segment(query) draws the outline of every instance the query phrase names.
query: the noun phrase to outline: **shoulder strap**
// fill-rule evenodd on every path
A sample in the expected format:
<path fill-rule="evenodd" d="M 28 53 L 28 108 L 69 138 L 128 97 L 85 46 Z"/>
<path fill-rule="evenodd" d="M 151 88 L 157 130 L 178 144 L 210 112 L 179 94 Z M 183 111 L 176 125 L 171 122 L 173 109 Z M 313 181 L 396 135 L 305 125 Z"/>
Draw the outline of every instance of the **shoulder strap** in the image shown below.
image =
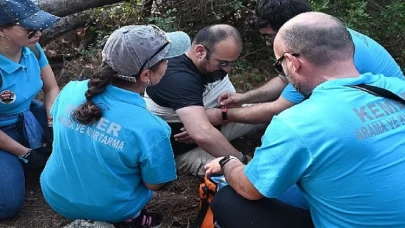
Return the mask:
<path fill-rule="evenodd" d="M 36 46 L 32 46 L 28 47 L 31 51 L 36 57 L 39 61 L 40 57 L 40 52 L 37 46 L 35 45 Z"/>
<path fill-rule="evenodd" d="M 405 99 L 404 99 L 396 94 L 395 94 L 392 92 L 383 88 L 369 85 L 363 84 L 357 84 L 359 85 L 347 86 L 349 87 L 358 89 L 367 92 L 376 96 L 385 97 L 399 102 L 403 104 L 405 104 Z"/>
<path fill-rule="evenodd" d="M 195 220 L 189 227 L 190 228 L 200 228 L 208 211 L 210 204 L 207 199 L 202 199 L 202 204 L 198 214 Z"/>

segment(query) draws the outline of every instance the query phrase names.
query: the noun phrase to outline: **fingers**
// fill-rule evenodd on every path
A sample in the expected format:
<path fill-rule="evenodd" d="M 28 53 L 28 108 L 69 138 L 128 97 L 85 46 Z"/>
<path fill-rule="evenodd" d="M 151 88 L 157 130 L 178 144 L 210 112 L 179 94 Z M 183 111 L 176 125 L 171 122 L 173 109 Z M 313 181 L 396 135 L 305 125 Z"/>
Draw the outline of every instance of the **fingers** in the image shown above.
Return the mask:
<path fill-rule="evenodd" d="M 188 135 L 187 131 L 185 131 L 174 135 L 173 137 L 176 139 L 180 139 L 183 138 L 188 137 Z"/>
<path fill-rule="evenodd" d="M 194 144 L 195 142 L 188 134 L 188 133 L 184 128 L 180 129 L 185 132 L 183 132 L 179 133 L 173 136 L 174 137 L 176 141 L 187 144 Z"/>
<path fill-rule="evenodd" d="M 217 99 L 218 106 L 219 104 L 220 106 L 220 103 L 224 100 L 225 100 L 229 97 L 229 93 L 227 92 L 223 92 L 225 93 L 220 94 Z"/>

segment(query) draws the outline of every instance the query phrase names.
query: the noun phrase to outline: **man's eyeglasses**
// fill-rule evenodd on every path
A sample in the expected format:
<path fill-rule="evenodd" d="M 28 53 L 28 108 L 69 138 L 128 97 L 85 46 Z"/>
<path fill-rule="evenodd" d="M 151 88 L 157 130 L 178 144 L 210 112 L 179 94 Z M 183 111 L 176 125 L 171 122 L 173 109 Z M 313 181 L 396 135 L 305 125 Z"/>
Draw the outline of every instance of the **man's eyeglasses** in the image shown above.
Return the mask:
<path fill-rule="evenodd" d="M 273 67 L 276 71 L 278 73 L 281 75 L 285 76 L 285 74 L 282 66 L 282 62 L 285 58 L 285 54 L 291 54 L 293 56 L 297 57 L 301 54 L 295 53 L 283 53 L 283 55 L 274 62 Z"/>
<path fill-rule="evenodd" d="M 225 67 L 233 65 L 237 60 L 233 61 L 220 60 L 216 59 L 214 59 L 218 62 L 217 67 L 223 69 L 221 68 L 225 68 Z M 202 45 L 207 51 L 211 56 L 212 53 L 211 52 L 206 46 Z"/>
<path fill-rule="evenodd" d="M 168 41 L 160 47 L 155 53 L 144 62 L 139 71 L 136 75 L 135 73 L 135 76 L 139 76 L 142 71 L 148 62 L 151 60 L 162 51 L 165 47 L 169 45 L 170 41 Z"/>
<path fill-rule="evenodd" d="M 277 34 L 270 34 L 262 33 L 260 34 L 261 36 L 266 42 L 273 43 L 274 39 L 276 35 Z"/>

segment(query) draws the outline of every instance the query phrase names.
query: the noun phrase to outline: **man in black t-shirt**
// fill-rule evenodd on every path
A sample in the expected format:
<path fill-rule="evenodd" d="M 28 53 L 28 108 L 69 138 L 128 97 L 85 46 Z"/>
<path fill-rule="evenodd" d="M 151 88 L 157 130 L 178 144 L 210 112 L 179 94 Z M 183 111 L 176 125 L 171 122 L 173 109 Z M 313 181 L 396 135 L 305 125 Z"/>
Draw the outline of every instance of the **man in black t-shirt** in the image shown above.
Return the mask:
<path fill-rule="evenodd" d="M 233 64 L 238 58 L 242 50 L 242 41 L 239 33 L 233 26 L 221 24 L 206 27 L 199 31 L 193 41 L 191 48 L 183 55 L 169 60 L 167 71 L 159 83 L 146 89 L 145 98 L 148 109 L 168 122 L 172 130 L 172 145 L 176 158 L 177 166 L 180 172 L 196 175 L 204 175 L 203 167 L 205 163 L 217 157 L 227 155 L 233 155 L 242 159 L 246 158 L 228 142 L 258 128 L 257 126 L 247 124 L 233 123 L 226 124 L 226 109 L 218 108 L 216 100 L 220 93 L 227 91 L 236 92 L 227 75 Z"/>

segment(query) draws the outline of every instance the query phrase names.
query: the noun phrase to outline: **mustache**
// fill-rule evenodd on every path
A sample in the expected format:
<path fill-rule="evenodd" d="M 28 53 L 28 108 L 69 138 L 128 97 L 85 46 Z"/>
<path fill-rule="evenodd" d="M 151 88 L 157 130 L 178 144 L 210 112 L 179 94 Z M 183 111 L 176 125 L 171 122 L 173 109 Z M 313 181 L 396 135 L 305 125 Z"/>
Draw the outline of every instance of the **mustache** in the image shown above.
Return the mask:
<path fill-rule="evenodd" d="M 219 70 L 216 70 L 212 72 L 208 73 L 208 75 L 210 75 L 212 77 L 225 77 L 228 73 L 225 71 L 221 69 L 217 69 Z"/>

